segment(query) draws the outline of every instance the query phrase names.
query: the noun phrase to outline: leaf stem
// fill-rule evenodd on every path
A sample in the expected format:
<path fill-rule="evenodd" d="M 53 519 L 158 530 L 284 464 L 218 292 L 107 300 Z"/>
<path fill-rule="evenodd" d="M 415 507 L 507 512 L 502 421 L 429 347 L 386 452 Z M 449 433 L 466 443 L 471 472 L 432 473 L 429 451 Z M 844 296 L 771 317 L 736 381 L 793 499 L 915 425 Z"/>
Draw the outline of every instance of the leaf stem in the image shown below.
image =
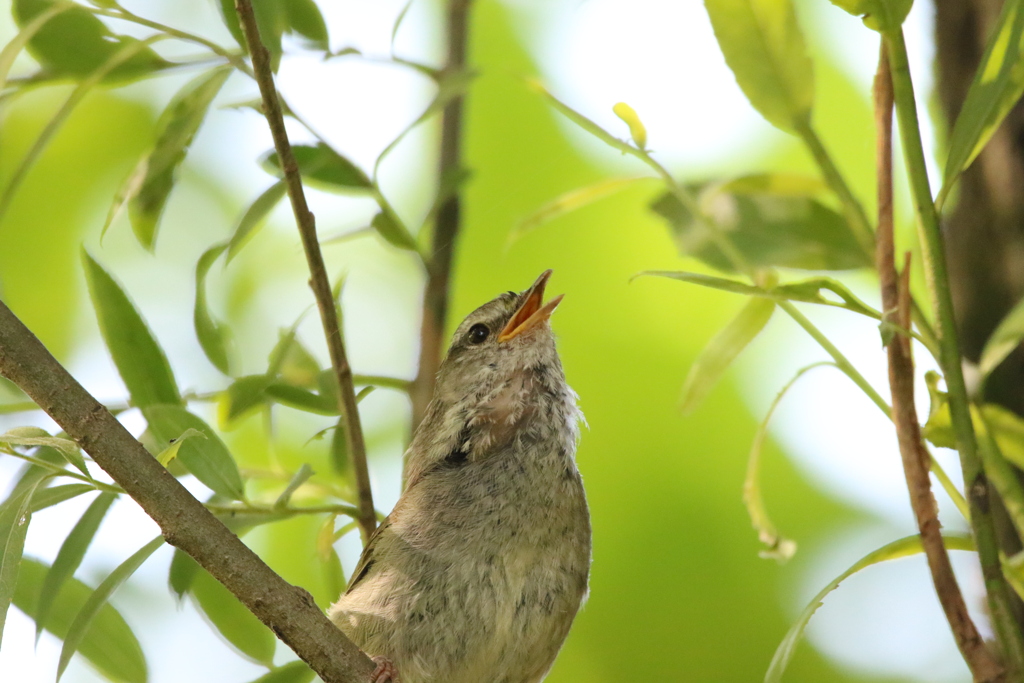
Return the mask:
<path fill-rule="evenodd" d="M 957 440 L 975 537 L 996 633 L 1013 675 L 1024 673 L 1024 641 L 1013 617 L 1011 606 L 1012 594 L 1000 567 L 999 550 L 990 508 L 988 483 L 978 454 L 978 446 L 970 413 L 968 397 L 962 372 L 961 359 L 946 263 L 944 242 L 930 189 L 920 135 L 913 87 L 902 29 L 897 27 L 882 33 L 889 56 L 896 108 L 904 154 L 922 244 L 925 275 L 937 319 L 940 360 L 948 391 L 951 417 Z"/>
<path fill-rule="evenodd" d="M 347 358 L 337 310 L 317 237 L 315 219 L 307 204 L 300 174 L 285 127 L 280 100 L 274 83 L 269 54 L 260 38 L 251 0 L 236 0 L 236 8 L 252 60 L 253 69 L 262 97 L 264 114 L 268 122 L 287 185 L 288 192 L 310 270 L 310 282 L 318 307 L 339 390 L 339 411 L 345 422 L 345 436 L 352 461 L 358 495 L 360 525 L 365 542 L 376 527 L 376 520 L 366 458 L 366 449 L 355 396 L 352 371 Z"/>

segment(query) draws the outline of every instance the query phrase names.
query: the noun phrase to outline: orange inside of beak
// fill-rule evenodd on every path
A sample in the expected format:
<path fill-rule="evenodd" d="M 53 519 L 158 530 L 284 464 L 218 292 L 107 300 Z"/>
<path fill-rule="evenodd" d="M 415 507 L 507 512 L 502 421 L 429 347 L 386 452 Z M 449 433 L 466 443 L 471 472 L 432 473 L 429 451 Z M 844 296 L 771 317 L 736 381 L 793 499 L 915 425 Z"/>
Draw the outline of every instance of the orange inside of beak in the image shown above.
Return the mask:
<path fill-rule="evenodd" d="M 534 328 L 548 320 L 562 299 L 564 295 L 560 295 L 554 298 L 546 304 L 542 306 L 545 285 L 551 274 L 552 270 L 548 270 L 541 274 L 529 291 L 523 303 L 499 334 L 498 341 L 503 342 L 510 340 Z"/>

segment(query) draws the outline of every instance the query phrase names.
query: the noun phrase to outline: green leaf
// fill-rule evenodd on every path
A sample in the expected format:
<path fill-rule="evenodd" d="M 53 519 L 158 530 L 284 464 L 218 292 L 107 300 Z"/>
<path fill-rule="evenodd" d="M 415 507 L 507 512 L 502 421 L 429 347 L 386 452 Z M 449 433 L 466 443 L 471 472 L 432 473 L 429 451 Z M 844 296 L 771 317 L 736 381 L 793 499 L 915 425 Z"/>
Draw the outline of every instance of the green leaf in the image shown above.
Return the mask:
<path fill-rule="evenodd" d="M 86 276 L 93 305 L 96 310 L 101 332 L 119 373 L 129 392 L 132 405 L 142 408 L 156 404 L 181 404 L 182 400 L 166 356 L 144 321 L 123 290 L 107 272 L 83 249 L 83 258 Z"/>
<path fill-rule="evenodd" d="M 353 469 L 346 436 L 346 424 L 344 418 L 340 418 L 333 431 L 330 450 L 330 457 L 333 468 L 337 475 L 347 482 L 353 481 Z"/>
<path fill-rule="evenodd" d="M 393 56 L 394 54 L 394 47 L 396 38 L 400 28 L 406 17 L 413 3 L 413 0 L 408 0 L 397 16 L 392 28 L 390 43 L 390 51 Z"/>
<path fill-rule="evenodd" d="M 765 298 L 774 301 L 796 301 L 830 306 L 844 309 L 881 321 L 881 313 L 867 305 L 836 280 L 829 278 L 816 278 L 765 288 L 733 280 L 698 273 L 683 271 L 646 271 L 640 273 L 635 277 L 654 276 L 678 280 L 706 287 L 745 295 Z M 839 302 L 822 295 L 822 290 L 831 292 L 839 297 Z"/>
<path fill-rule="evenodd" d="M 117 69 L 148 49 L 150 44 L 170 37 L 165 34 L 158 34 L 143 41 L 127 40 L 104 62 L 79 83 L 46 124 L 13 173 L 9 176 L 0 201 L 0 217 L 5 213 L 22 182 L 54 136 L 75 109 L 90 91 Z M 71 11 L 58 16 L 48 24 L 62 17 L 70 16 Z M 37 2 L 46 0 L 23 0 Z"/>
<path fill-rule="evenodd" d="M 174 187 L 177 170 L 184 159 L 195 135 L 205 118 L 210 105 L 233 70 L 230 66 L 221 66 L 208 71 L 187 84 L 173 97 L 157 123 L 158 135 L 153 150 L 141 160 L 127 180 L 118 195 L 119 200 L 112 209 L 107 225 L 118 212 L 120 205 L 127 201 L 132 228 L 141 245 L 151 251 L 155 248 L 157 228 L 168 198 Z"/>
<path fill-rule="evenodd" d="M 325 52 L 329 51 L 329 37 L 327 27 L 319 8 L 314 0 L 285 0 L 282 5 L 288 26 L 288 32 L 296 34 L 306 39 L 311 47 Z"/>
<path fill-rule="evenodd" d="M 51 6 L 37 14 L 27 21 L 18 33 L 0 52 L 0 93 L 5 89 L 10 70 L 16 58 L 28 43 L 45 24 L 56 15 L 73 7 L 71 2 L 53 2 Z"/>
<path fill-rule="evenodd" d="M 827 585 L 813 598 L 787 633 L 783 640 L 777 648 L 765 677 L 765 683 L 778 683 L 782 676 L 809 621 L 829 593 L 837 588 L 842 581 L 857 572 L 871 565 L 916 554 L 922 552 L 921 540 L 917 534 L 896 540 L 870 553 L 857 562 Z M 974 550 L 974 543 L 968 536 L 946 535 L 942 538 L 947 549 L 956 550 Z"/>
<path fill-rule="evenodd" d="M 75 6 L 51 18 L 35 31 L 28 41 L 28 51 L 44 70 L 54 75 L 82 79 L 99 69 L 125 47 L 139 44 L 136 39 L 112 34 L 106 25 L 85 8 Z M 112 80 L 132 79 L 170 65 L 149 48 L 145 47 L 106 74 Z M 65 3 L 54 0 L 14 0 L 12 7 L 14 18 L 20 28 L 25 29 L 38 17 Z"/>
<path fill-rule="evenodd" d="M 272 632 L 238 601 L 236 597 L 206 571 L 201 569 L 194 577 L 190 590 L 198 606 L 226 640 L 240 652 L 255 661 L 272 667 L 276 640 Z"/>
<path fill-rule="evenodd" d="M 554 219 L 588 205 L 638 183 L 653 180 L 649 177 L 636 177 L 634 178 L 617 178 L 602 180 L 592 185 L 572 190 L 543 205 L 533 213 L 518 223 L 509 234 L 508 243 L 510 244 L 537 227 Z"/>
<path fill-rule="evenodd" d="M 1020 0 L 1006 0 L 952 130 L 949 143 L 949 151 L 944 171 L 943 184 L 938 196 L 938 205 L 943 204 L 957 178 L 973 161 L 991 138 L 1009 112 L 1024 94 L 1024 53 L 1021 48 L 1024 34 L 1024 6 Z"/>
<path fill-rule="evenodd" d="M 245 212 L 236 226 L 229 241 L 226 260 L 229 264 L 254 233 L 256 229 L 262 225 L 265 219 L 287 193 L 287 187 L 284 180 L 279 180 L 262 193 L 254 201 Z"/>
<path fill-rule="evenodd" d="M 371 227 L 382 237 L 391 244 L 397 247 L 414 252 L 418 250 L 418 245 L 415 239 L 404 226 L 399 223 L 391 214 L 382 211 L 376 214 L 371 222 Z"/>
<path fill-rule="evenodd" d="M 721 184 L 711 183 L 690 187 L 697 195 L 704 214 L 711 217 L 729 236 L 736 248 L 753 267 L 780 267 L 811 270 L 848 270 L 871 265 L 842 215 L 815 199 L 816 186 L 809 183 L 802 194 L 796 184 L 774 183 L 762 175 Z M 652 210 L 667 220 L 680 251 L 699 260 L 716 269 L 728 272 L 734 270 L 732 263 L 719 249 L 703 224 L 672 193 L 665 193 L 651 204 Z M 782 191 L 774 190 L 781 185 Z"/>
<path fill-rule="evenodd" d="M 144 655 L 137 639 L 119 612 L 108 603 L 102 605 L 85 631 L 78 646 L 78 651 L 109 680 L 119 683 L 147 683 L 147 668 Z M 63 639 L 68 635 L 73 620 L 94 591 L 77 579 L 71 578 L 65 584 L 44 627 L 58 638 Z M 25 557 L 22 561 L 18 585 L 14 597 L 14 605 L 29 617 L 35 618 L 41 588 L 49 569 L 46 564 Z"/>
<path fill-rule="evenodd" d="M 346 192 L 364 192 L 372 189 L 372 184 L 368 176 L 353 163 L 322 142 L 314 146 L 304 145 L 293 145 L 292 150 L 300 172 L 306 180 L 323 189 Z M 260 160 L 265 171 L 279 178 L 284 177 L 276 151 L 270 151 Z"/>
<path fill-rule="evenodd" d="M 189 438 L 195 437 L 206 438 L 203 433 L 193 428 L 189 428 L 177 438 L 166 448 L 157 455 L 158 462 L 165 467 L 169 467 L 171 462 L 176 458 L 183 442 Z"/>
<path fill-rule="evenodd" d="M 269 52 L 272 69 L 276 73 L 279 67 L 282 54 L 282 36 L 288 28 L 288 24 L 283 5 L 291 0 L 258 0 L 252 3 L 253 10 L 261 40 Z M 244 51 L 249 52 L 239 21 L 234 0 L 221 0 L 218 4 L 224 22 L 229 31 Z"/>
<path fill-rule="evenodd" d="M 218 411 L 220 423 L 225 426 L 229 426 L 242 417 L 248 414 L 254 409 L 267 403 L 266 389 L 275 380 L 265 375 L 250 375 L 238 379 L 234 382 L 222 393 Z"/>
<path fill-rule="evenodd" d="M 52 565 L 43 582 L 35 615 L 37 641 L 48 619 L 54 602 L 67 580 L 71 578 L 77 570 L 101 523 L 111 505 L 117 498 L 117 494 L 103 492 L 93 501 L 65 539 Z"/>
<path fill-rule="evenodd" d="M 209 361 L 224 374 L 229 374 L 229 367 L 227 330 L 223 324 L 214 319 L 209 310 L 206 292 L 206 278 L 212 265 L 228 247 L 227 242 L 213 246 L 203 253 L 196 265 L 196 287 L 194 311 L 194 325 L 198 340 L 203 351 Z"/>
<path fill-rule="evenodd" d="M 290 662 L 275 668 L 266 674 L 252 681 L 252 683 L 308 683 L 313 680 L 315 674 L 302 660 Z"/>
<path fill-rule="evenodd" d="M 987 378 L 996 367 L 1014 350 L 1019 346 L 1024 336 L 1024 299 L 1023 297 L 1003 319 L 985 344 L 979 363 L 979 369 L 983 378 Z"/>
<path fill-rule="evenodd" d="M 752 524 L 765 548 L 759 552 L 759 556 L 765 559 L 773 559 L 781 563 L 788 561 L 795 554 L 797 547 L 796 542 L 779 534 L 766 509 L 761 492 L 760 467 L 763 445 L 767 436 L 769 423 L 778 405 L 789 390 L 804 374 L 818 367 L 827 366 L 837 367 L 835 363 L 827 361 L 810 364 L 800 368 L 776 395 L 759 425 L 751 446 L 743 488 L 743 500 Z"/>
<path fill-rule="evenodd" d="M 179 549 L 175 549 L 169 569 L 168 584 L 179 601 L 189 592 L 196 576 L 201 568 L 193 558 Z"/>
<path fill-rule="evenodd" d="M 50 447 L 57 451 L 71 464 L 86 476 L 90 476 L 78 444 L 70 439 L 50 436 L 48 432 L 38 427 L 18 427 L 0 435 L 0 444 L 5 444 L 9 446 Z"/>
<path fill-rule="evenodd" d="M 178 405 L 149 405 L 142 410 L 151 432 L 158 443 L 169 444 L 193 428 L 205 435 L 206 439 L 190 438 L 180 444 L 177 458 L 197 479 L 216 493 L 233 500 L 244 500 L 244 486 L 237 466 L 226 446 L 216 433 L 200 418 Z"/>
<path fill-rule="evenodd" d="M 8 609 L 14 598 L 26 535 L 31 518 L 31 502 L 36 489 L 43 480 L 43 477 L 33 477 L 24 488 L 16 489 L 0 506 L 0 639 L 1 639 Z"/>
<path fill-rule="evenodd" d="M 276 402 L 302 411 L 325 415 L 337 415 L 339 411 L 338 403 L 327 396 L 311 392 L 303 388 L 281 382 L 273 382 L 266 387 L 265 393 Z"/>
<path fill-rule="evenodd" d="M 158 536 L 144 546 L 123 562 L 108 575 L 86 600 L 76 615 L 65 636 L 57 671 L 57 682 L 61 677 L 72 657 L 84 639 L 91 623 L 100 612 L 114 591 L 138 569 L 145 560 L 163 544 L 164 540 L 162 536 Z"/>
<path fill-rule="evenodd" d="M 754 108 L 773 125 L 787 132 L 793 132 L 809 123 L 814 96 L 814 85 L 811 61 L 790 0 L 705 0 L 705 6 L 721 50 L 739 85 Z"/>
<path fill-rule="evenodd" d="M 32 499 L 30 508 L 32 513 L 34 513 L 78 496 L 96 490 L 96 488 L 87 484 L 68 484 L 38 489 Z"/>
<path fill-rule="evenodd" d="M 318 557 L 321 563 L 327 590 L 330 595 L 340 595 L 344 592 L 346 585 L 344 574 L 340 559 L 334 548 L 335 536 L 335 527 L 337 516 L 333 514 L 327 516 L 318 533 L 316 545 Z"/>
<path fill-rule="evenodd" d="M 770 319 L 776 305 L 774 301 L 757 298 L 748 301 L 736 317 L 711 340 L 695 361 L 684 384 L 680 406 L 682 412 L 689 412 L 695 409 L 710 391 L 731 363 L 760 332 Z"/>
<path fill-rule="evenodd" d="M 303 463 L 299 470 L 294 474 L 286 487 L 274 503 L 274 508 L 283 508 L 287 506 L 292 496 L 298 488 L 302 486 L 311 477 L 316 473 L 308 463 Z"/>

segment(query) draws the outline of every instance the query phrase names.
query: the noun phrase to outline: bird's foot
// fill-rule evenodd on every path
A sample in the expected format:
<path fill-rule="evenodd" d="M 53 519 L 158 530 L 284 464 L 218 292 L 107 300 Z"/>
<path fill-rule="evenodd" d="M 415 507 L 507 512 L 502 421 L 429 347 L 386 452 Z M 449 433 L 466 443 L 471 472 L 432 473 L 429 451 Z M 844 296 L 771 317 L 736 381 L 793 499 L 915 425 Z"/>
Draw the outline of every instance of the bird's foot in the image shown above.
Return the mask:
<path fill-rule="evenodd" d="M 385 657 L 381 656 L 375 656 L 371 658 L 377 666 L 370 678 L 370 683 L 401 683 L 397 669 L 393 663 Z"/>

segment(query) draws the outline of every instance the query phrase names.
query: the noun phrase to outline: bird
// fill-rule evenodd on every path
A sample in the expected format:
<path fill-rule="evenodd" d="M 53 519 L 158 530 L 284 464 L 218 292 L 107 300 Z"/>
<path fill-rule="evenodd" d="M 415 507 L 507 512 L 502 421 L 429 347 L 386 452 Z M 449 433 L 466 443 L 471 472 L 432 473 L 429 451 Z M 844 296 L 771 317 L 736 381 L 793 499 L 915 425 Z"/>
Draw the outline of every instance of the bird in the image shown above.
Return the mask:
<path fill-rule="evenodd" d="M 438 370 L 434 393 L 405 455 L 403 490 L 392 512 L 370 536 L 345 592 L 329 610 L 330 619 L 377 664 L 371 683 L 539 683 L 547 675 L 587 595 L 591 556 L 591 528 L 588 504 L 575 456 L 582 417 L 575 392 L 567 385 L 549 319 L 564 295 L 542 302 L 551 270 L 546 270 L 525 292 L 506 292 L 476 309 L 462 321 Z"/>

